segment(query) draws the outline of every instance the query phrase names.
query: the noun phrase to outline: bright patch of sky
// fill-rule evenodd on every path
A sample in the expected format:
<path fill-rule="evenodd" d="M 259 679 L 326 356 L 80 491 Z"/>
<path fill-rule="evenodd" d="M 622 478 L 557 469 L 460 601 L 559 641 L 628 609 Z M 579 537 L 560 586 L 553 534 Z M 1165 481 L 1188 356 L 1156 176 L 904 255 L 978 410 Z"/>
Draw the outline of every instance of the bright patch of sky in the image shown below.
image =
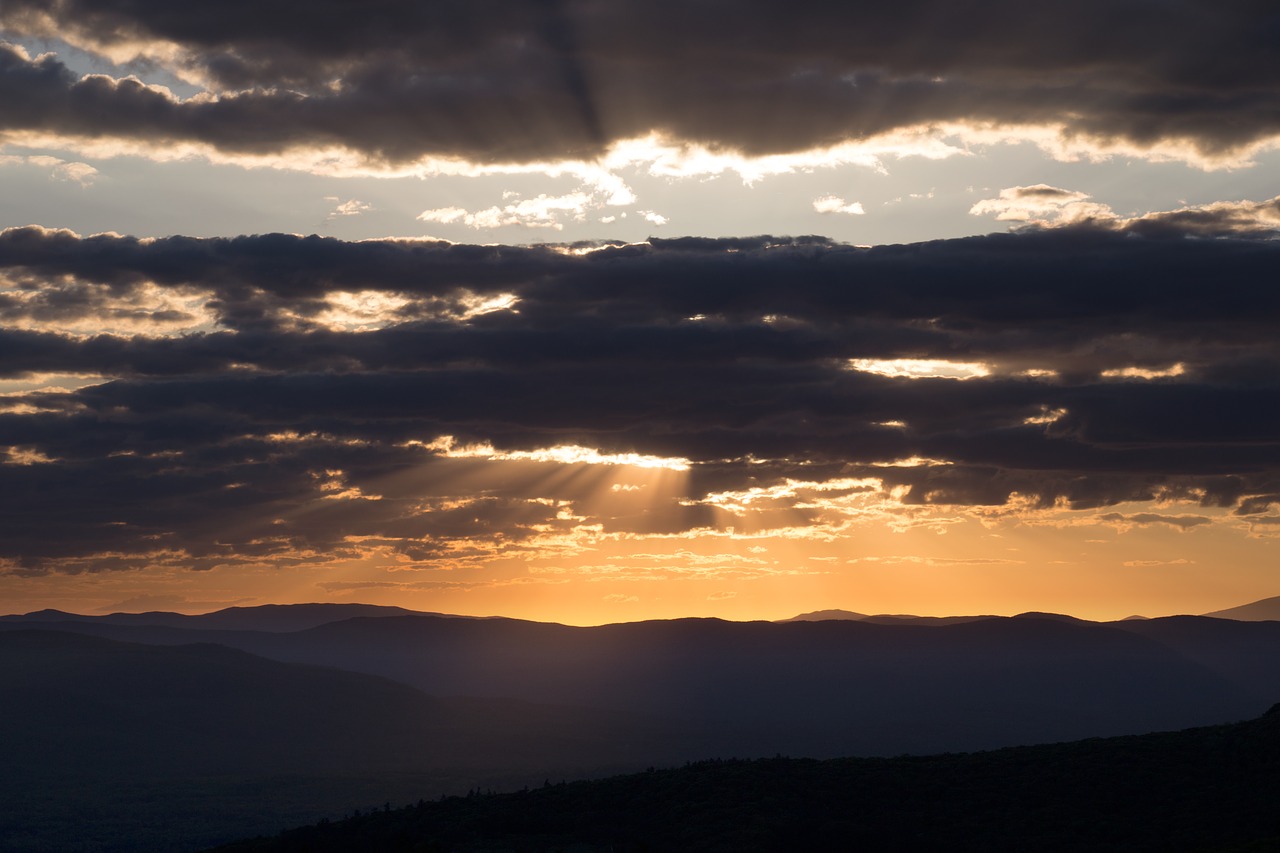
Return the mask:
<path fill-rule="evenodd" d="M 318 176 L 306 172 L 212 164 L 199 159 L 159 163 L 140 157 L 93 158 L 74 151 L 7 148 L 0 169 L 7 192 L 0 194 L 0 227 L 39 224 L 88 234 L 111 230 L 141 236 L 211 236 L 269 232 L 314 233 L 346 239 L 431 236 L 461 242 L 521 243 L 602 239 L 637 241 L 652 236 L 707 236 L 819 234 L 854 244 L 898 243 L 988 233 L 1008 227 L 994 215 L 972 214 L 973 206 L 1009 187 L 1042 183 L 1085 194 L 1124 217 L 1223 200 L 1266 199 L 1280 191 L 1280 151 L 1261 154 L 1252 168 L 1209 171 L 1178 163 L 1152 163 L 1124 157 L 1098 163 L 1056 161 L 1031 144 L 1003 143 L 971 149 L 968 154 L 938 160 L 910 157 L 883 160 L 880 170 L 859 165 L 821 167 L 744 182 L 736 173 L 676 178 L 652 174 L 646 164 L 633 164 L 614 171 L 635 196 L 631 204 L 609 204 L 607 195 L 574 175 L 514 174 L 386 178 Z M 461 210 L 459 216 L 422 217 L 424 211 Z M 814 201 L 832 198 L 843 200 L 842 212 Z M 573 199 L 575 204 L 547 207 L 547 199 Z M 845 216 L 856 202 L 864 213 Z M 517 215 L 537 207 L 546 215 Z"/>

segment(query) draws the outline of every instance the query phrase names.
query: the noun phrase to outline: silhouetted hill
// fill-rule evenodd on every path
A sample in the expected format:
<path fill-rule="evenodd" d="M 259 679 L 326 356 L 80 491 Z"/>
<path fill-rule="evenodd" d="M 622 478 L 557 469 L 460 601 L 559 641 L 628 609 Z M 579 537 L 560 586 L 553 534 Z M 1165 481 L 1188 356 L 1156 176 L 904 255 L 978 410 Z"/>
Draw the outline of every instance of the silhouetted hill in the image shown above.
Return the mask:
<path fill-rule="evenodd" d="M 1016 615 L 1010 618 L 1017 619 L 1028 619 L 1051 620 L 1070 623 L 1081 624 L 1089 624 L 1087 620 L 1083 620 L 1076 617 L 1065 614 L 1037 611 L 1028 611 Z"/>
<path fill-rule="evenodd" d="M 974 754 L 873 759 L 718 761 L 609 779 L 543 787 L 517 793 L 450 799 L 288 831 L 277 837 L 224 846 L 218 853 L 345 853 L 349 851 L 618 851 L 1051 851 L 1259 851 L 1280 849 L 1280 773 L 1280 709 L 1279 705 L 1260 720 L 1170 733 L 1019 748 Z"/>
<path fill-rule="evenodd" d="M 49 609 L 26 614 L 0 617 L 0 622 L 34 623 L 74 622 L 130 626 L 154 626 L 192 629 L 284 632 L 301 630 L 348 618 L 414 614 L 418 612 L 398 607 L 351 603 L 314 603 L 285 605 L 261 605 L 250 607 L 232 607 L 208 613 L 192 615 L 162 611 L 135 613 L 115 613 L 97 616 L 80 615 Z"/>
<path fill-rule="evenodd" d="M 661 722 L 633 715 L 493 699 L 438 699 L 391 680 L 333 669 L 282 663 L 215 645 L 155 646 L 122 643 L 66 632 L 12 631 L 0 633 L 0 716 L 5 732 L 0 749 L 0 850 L 151 850 L 236 837 L 252 824 L 272 831 L 287 823 L 316 818 L 360 796 L 421 796 L 463 790 L 484 780 L 500 782 L 595 774 L 702 756 L 709 745 Z"/>
<path fill-rule="evenodd" d="M 964 750 L 1178 728 L 1245 718 L 1259 713 L 1280 690 L 1280 635 L 1255 637 L 1246 654 L 1196 649 L 1195 638 L 1179 644 L 1157 632 L 1162 620 L 1105 625 L 1055 617 L 990 618 L 936 625 L 846 621 L 734 623 L 711 619 L 656 621 L 583 628 L 506 619 L 475 620 L 415 614 L 343 620 L 296 632 L 213 631 L 90 623 L 58 623 L 64 628 L 153 643 L 215 641 L 276 660 L 330 666 L 387 677 L 438 696 L 477 696 L 635 712 L 684 721 L 693 732 L 715 732 L 719 742 L 743 757 L 784 753 L 817 757 Z"/>
<path fill-rule="evenodd" d="M 803 613 L 786 619 L 774 620 L 780 622 L 843 620 L 858 620 L 865 619 L 868 615 L 840 609 L 829 609 Z"/>
<path fill-rule="evenodd" d="M 586 628 L 511 620 L 462 620 L 416 615 L 351 619 L 289 634 L 227 633 L 224 642 L 279 660 L 327 665 L 389 677 L 436 695 L 484 696 L 632 711 L 687 720 L 693 727 L 740 735 L 737 755 L 768 755 L 780 752 L 800 755 L 885 754 L 983 748 L 1100 735 L 1133 733 L 1238 719 L 1259 713 L 1271 694 L 1234 683 L 1161 644 L 1111 626 L 1036 619 L 991 619 L 933 627 L 856 622 L 737 623 L 700 619 L 632 623 Z"/>
<path fill-rule="evenodd" d="M 832 620 L 863 621 L 878 624 L 946 625 L 983 619 L 997 618 L 989 615 L 977 616 L 924 617 L 906 614 L 880 614 L 870 615 L 835 609 L 837 610 L 824 610 L 801 614 L 787 619 L 774 620 L 781 623 L 804 621 L 828 621 Z"/>
<path fill-rule="evenodd" d="M 1209 617 L 1245 621 L 1280 621 L 1280 596 L 1276 596 L 1235 607 L 1209 613 L 1203 615 Z"/>
<path fill-rule="evenodd" d="M 1102 735 L 1136 733 L 1239 719 L 1260 713 L 1278 691 L 1233 683 L 1164 645 L 1109 626 L 1033 619 L 990 619 L 933 627 L 842 621 L 786 623 L 730 623 L 717 620 L 680 620 L 581 628 L 518 622 L 466 623 L 414 617 L 339 622 L 277 640 L 274 655 L 376 672 L 437 693 L 520 697 L 529 700 L 617 708 L 758 729 L 768 737 L 743 746 L 739 755 L 875 755 L 984 748 Z"/>

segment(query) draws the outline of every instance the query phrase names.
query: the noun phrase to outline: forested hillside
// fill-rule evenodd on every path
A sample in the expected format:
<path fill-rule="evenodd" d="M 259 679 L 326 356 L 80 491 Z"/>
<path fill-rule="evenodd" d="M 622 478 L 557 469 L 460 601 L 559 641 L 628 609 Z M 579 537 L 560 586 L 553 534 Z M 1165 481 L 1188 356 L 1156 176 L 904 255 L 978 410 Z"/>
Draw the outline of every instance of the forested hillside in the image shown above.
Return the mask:
<path fill-rule="evenodd" d="M 1255 721 L 1174 732 L 1007 749 L 982 753 L 874 759 L 712 761 L 597 781 L 555 784 L 516 793 L 451 798 L 388 811 L 380 810 L 217 849 L 219 853 L 340 853 L 359 851 L 579 851 L 817 851 L 1162 851 L 1271 851 L 1280 849 L 1280 705 Z"/>

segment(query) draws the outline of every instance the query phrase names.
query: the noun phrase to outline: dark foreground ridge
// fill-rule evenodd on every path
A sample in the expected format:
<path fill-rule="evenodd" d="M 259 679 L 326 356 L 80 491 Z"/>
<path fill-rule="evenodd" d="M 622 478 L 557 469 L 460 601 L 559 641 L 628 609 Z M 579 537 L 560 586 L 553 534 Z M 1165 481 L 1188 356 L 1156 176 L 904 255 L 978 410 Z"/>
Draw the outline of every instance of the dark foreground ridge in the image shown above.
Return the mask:
<path fill-rule="evenodd" d="M 522 792 L 454 797 L 394 810 L 386 809 L 217 848 L 218 853 L 336 853 L 340 851 L 646 851 L 937 850 L 958 851 L 1280 851 L 1280 708 L 1279 704 L 1258 720 L 1180 731 L 963 754 L 869 759 L 714 761 L 594 781 L 552 784 Z"/>

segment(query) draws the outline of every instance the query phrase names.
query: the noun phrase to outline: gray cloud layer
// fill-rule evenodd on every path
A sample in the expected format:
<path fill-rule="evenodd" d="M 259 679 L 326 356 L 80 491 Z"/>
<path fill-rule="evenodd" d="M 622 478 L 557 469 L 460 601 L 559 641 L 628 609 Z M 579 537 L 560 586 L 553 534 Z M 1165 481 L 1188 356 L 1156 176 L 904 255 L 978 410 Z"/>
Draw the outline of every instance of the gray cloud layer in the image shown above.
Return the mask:
<path fill-rule="evenodd" d="M 38 571 L 95 553 L 94 569 L 133 564 L 165 549 L 198 566 L 306 550 L 342 555 L 345 536 L 370 537 L 424 560 L 463 543 L 502 540 L 514 549 L 534 531 L 565 525 L 554 507 L 527 497 L 573 498 L 608 530 L 672 532 L 715 522 L 705 505 L 642 513 L 588 500 L 567 484 L 535 484 L 539 468 L 486 480 L 474 463 L 407 444 L 447 435 L 515 451 L 563 444 L 691 459 L 688 496 L 797 479 L 872 476 L 909 488 L 908 503 L 1001 504 L 1015 491 L 1047 506 L 1062 498 L 1081 508 L 1176 494 L 1254 514 L 1280 499 L 1280 296 L 1270 284 L 1280 260 L 1280 240 L 1185 237 L 1175 221 L 1140 220 L 863 250 L 811 239 L 666 240 L 572 255 L 547 246 L 526 248 L 264 236 L 228 239 L 81 237 L 33 227 L 1 232 L 0 369 L 10 379 L 35 374 L 99 374 L 111 381 L 73 391 L 48 390 L 0 398 L 0 454 L 0 554 Z M 992 374 L 970 380 L 894 378 L 849 368 L 851 360 L 904 358 L 987 364 Z M 344 332 L 326 317 L 344 292 L 392 298 L 379 329 Z M 121 303 L 136 306 L 138 335 L 75 335 L 61 330 Z M 174 337 L 165 331 L 177 318 L 139 308 L 162 297 L 185 300 L 213 319 Z M 950 461 L 948 466 L 879 467 L 912 456 Z M 514 310 L 472 311 L 498 294 L 515 298 Z M 1231 234 L 1232 214 L 1225 212 L 1218 235 Z M 384 499 L 333 498 L 346 490 Z"/>
<path fill-rule="evenodd" d="M 606 0 L 419 2 L 388 0 L 352 12 L 349 4 L 256 3 L 176 4 L 154 0 L 8 0 L 0 10 L 0 25 L 17 34 L 62 35 L 90 49 L 161 61 L 208 82 L 219 98 L 178 102 L 126 80 L 78 79 L 55 59 L 29 60 L 0 48 L 0 129 L 198 142 L 236 153 L 273 153 L 293 145 L 337 144 L 392 162 L 439 154 L 483 161 L 590 156 L 610 141 L 661 130 L 677 138 L 735 147 L 754 153 L 793 151 L 926 123 L 961 121 L 1065 125 L 1066 132 L 1142 146 L 1182 142 L 1211 157 L 1246 148 L 1280 131 L 1280 14 L 1267 2 L 1112 0 L 1060 5 L 922 0 L 877 5 L 816 2 L 629 2 Z"/>

